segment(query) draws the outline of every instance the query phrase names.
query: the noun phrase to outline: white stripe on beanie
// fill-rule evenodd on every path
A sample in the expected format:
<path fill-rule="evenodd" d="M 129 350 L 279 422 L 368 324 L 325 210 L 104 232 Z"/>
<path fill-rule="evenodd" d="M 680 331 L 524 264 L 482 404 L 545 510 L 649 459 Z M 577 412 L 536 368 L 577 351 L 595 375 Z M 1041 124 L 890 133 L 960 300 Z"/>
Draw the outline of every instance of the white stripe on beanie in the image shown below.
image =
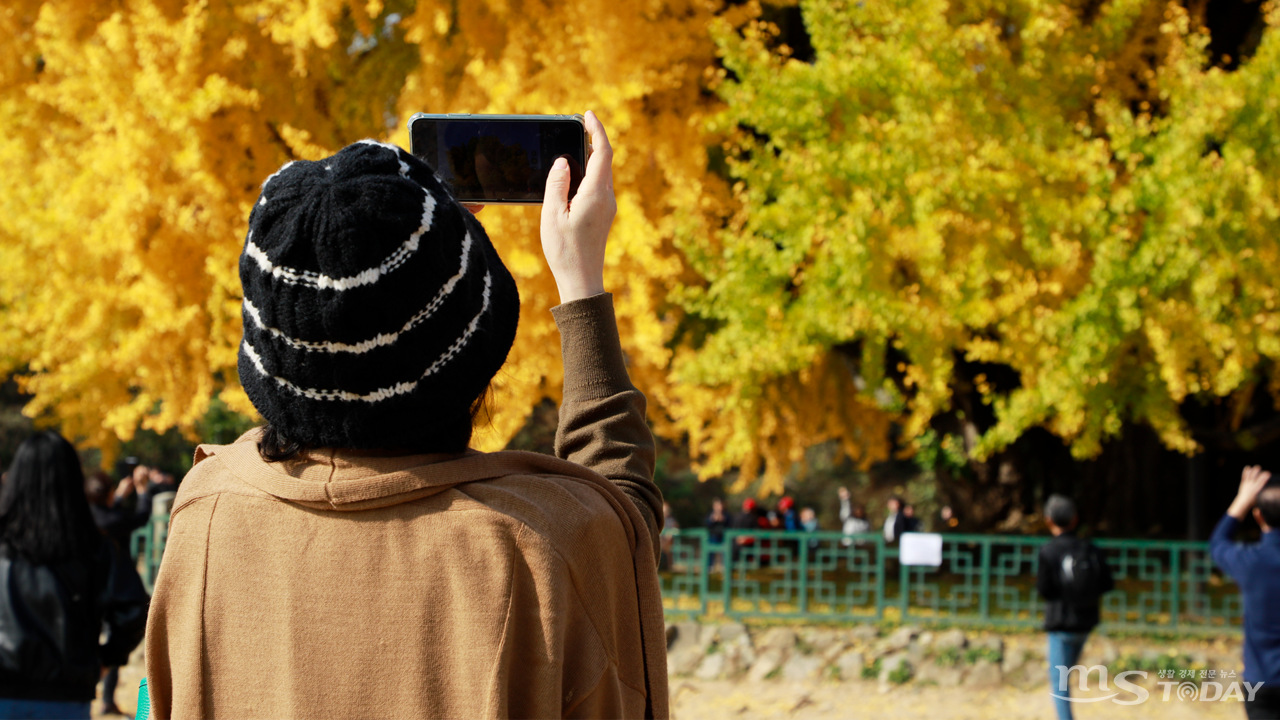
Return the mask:
<path fill-rule="evenodd" d="M 266 205 L 267 199 L 265 196 L 265 190 L 268 183 L 291 166 L 296 161 L 288 161 L 275 172 L 268 176 L 266 180 L 262 183 L 262 197 L 260 198 L 259 205 Z"/>
<path fill-rule="evenodd" d="M 483 299 L 482 307 L 469 323 L 466 329 L 423 373 L 419 379 L 407 382 L 402 382 L 364 394 L 353 393 L 345 390 L 323 390 L 299 387 L 285 378 L 270 375 L 258 354 L 246 338 L 242 343 L 246 355 L 260 375 L 272 378 L 280 385 L 304 397 L 315 400 L 337 400 L 353 402 L 357 401 L 374 403 L 412 392 L 421 381 L 436 373 L 455 357 L 466 344 L 478 327 L 482 317 L 489 310 L 492 279 L 491 273 L 486 272 L 484 280 Z"/>
<path fill-rule="evenodd" d="M 433 195 L 424 189 L 425 198 L 420 227 L 395 251 L 377 266 L 365 270 L 355 275 L 342 278 L 333 278 L 320 273 L 275 265 L 263 250 L 253 242 L 252 231 L 247 235 L 245 254 L 255 261 L 261 270 L 286 283 L 321 289 L 331 289 L 341 291 L 376 283 L 381 277 L 390 273 L 400 266 L 418 249 L 420 237 L 430 230 L 437 204 Z"/>
<path fill-rule="evenodd" d="M 399 337 L 430 317 L 453 291 L 457 284 L 468 273 L 472 238 L 469 232 L 465 235 L 462 245 L 459 271 L 446 282 L 428 304 L 416 314 L 398 331 L 380 334 L 372 338 L 353 344 L 323 341 L 317 342 L 292 338 L 277 328 L 268 326 L 262 321 L 259 311 L 247 297 L 243 301 L 244 309 L 257 328 L 268 333 L 294 348 L 318 352 L 362 354 L 376 348 L 394 344 Z"/>

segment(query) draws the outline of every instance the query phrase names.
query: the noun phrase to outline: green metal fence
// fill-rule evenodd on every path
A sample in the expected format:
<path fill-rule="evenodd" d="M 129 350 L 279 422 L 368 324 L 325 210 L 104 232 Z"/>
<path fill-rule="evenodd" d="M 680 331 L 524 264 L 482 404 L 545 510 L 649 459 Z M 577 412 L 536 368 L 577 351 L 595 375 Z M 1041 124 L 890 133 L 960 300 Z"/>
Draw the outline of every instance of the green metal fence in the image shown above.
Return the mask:
<path fill-rule="evenodd" d="M 668 615 L 795 618 L 833 622 L 894 620 L 920 622 L 970 623 L 1011 627 L 1039 625 L 1043 607 L 1035 589 L 1039 548 L 1048 537 L 943 534 L 943 561 L 941 567 L 905 566 L 898 562 L 899 549 L 874 533 L 850 536 L 835 532 L 727 531 L 720 542 L 711 542 L 705 529 L 665 531 L 662 576 L 664 603 Z M 1230 579 L 1214 572 L 1206 542 L 1098 540 L 1115 577 L 1117 589 L 1102 598 L 1103 627 L 1143 631 L 1224 631 L 1238 628 L 1242 617 L 1238 589 Z"/>
<path fill-rule="evenodd" d="M 153 591 L 156 576 L 163 554 L 168 532 L 169 514 L 153 515 L 144 526 L 134 531 L 130 538 L 130 553 L 135 562 L 144 585 L 149 594 Z"/>
<path fill-rule="evenodd" d="M 894 620 L 920 622 L 970 623 L 998 626 L 1036 626 L 1041 622 L 1042 604 L 1035 590 L 1039 548 L 1048 537 L 944 534 L 942 563 L 939 567 L 906 566 L 898 562 L 899 550 L 877 533 L 848 536 L 835 532 L 727 531 L 719 542 L 711 542 L 705 529 L 665 531 L 662 589 L 667 615 L 793 618 L 836 622 Z M 1239 628 L 1242 612 L 1237 586 L 1229 578 L 1214 571 L 1206 542 L 1097 540 L 1109 563 L 1118 588 L 1102 598 L 1103 627 L 1142 631 L 1217 632 Z M 152 590 L 167 539 L 168 515 L 158 515 L 132 534 L 130 549 L 148 592 Z"/>

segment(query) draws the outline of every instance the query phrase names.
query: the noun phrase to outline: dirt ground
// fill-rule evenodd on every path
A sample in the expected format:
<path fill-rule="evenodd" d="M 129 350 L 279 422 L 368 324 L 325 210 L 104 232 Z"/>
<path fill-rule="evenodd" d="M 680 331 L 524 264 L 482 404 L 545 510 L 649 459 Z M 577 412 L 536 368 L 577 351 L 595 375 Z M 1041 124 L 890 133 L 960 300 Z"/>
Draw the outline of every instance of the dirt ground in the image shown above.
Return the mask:
<path fill-rule="evenodd" d="M 1056 717 L 1047 690 L 1021 690 L 1007 686 L 990 690 L 917 686 L 905 686 L 881 695 L 875 682 L 825 682 L 811 684 L 772 682 L 750 686 L 740 682 L 673 679 L 671 687 L 674 720 L 758 719 L 813 720 L 849 720 L 858 718 L 940 720 L 1051 720 Z M 1107 719 L 1132 720 L 1150 718 L 1162 720 L 1242 720 L 1245 711 L 1239 702 L 1162 701 L 1158 690 L 1144 703 L 1128 707 L 1108 701 L 1074 704 L 1075 717 L 1081 720 Z"/>
<path fill-rule="evenodd" d="M 913 683 L 881 693 L 875 681 L 818 681 L 811 683 L 771 681 L 751 685 L 745 681 L 704 681 L 688 678 L 671 678 L 672 713 L 675 720 L 854 720 L 859 718 L 919 720 L 1051 720 L 1055 717 L 1046 686 L 1024 690 L 1007 685 L 996 689 L 944 688 Z M 1106 701 L 1074 704 L 1075 717 L 1081 720 L 1135 720 L 1149 718 L 1163 720 L 1240 720 L 1245 715 L 1238 701 L 1201 702 L 1172 699 L 1163 702 L 1159 688 L 1150 687 L 1152 697 L 1140 705 L 1125 706 Z M 132 664 L 121 669 L 116 698 L 120 709 L 132 717 L 136 706 L 138 683 L 145 674 L 140 653 L 135 653 Z M 101 716 L 101 701 L 93 702 L 93 717 L 118 720 L 121 716 Z M 1094 691 L 1093 697 L 1106 694 Z"/>
<path fill-rule="evenodd" d="M 671 683 L 673 720 L 852 720 L 858 718 L 940 720 L 1051 720 L 1055 717 L 1047 690 L 1030 691 L 1007 687 L 990 690 L 905 686 L 881 695 L 874 682 L 826 682 L 810 684 L 773 682 L 750 686 L 743 682 L 673 679 Z M 1125 707 L 1108 701 L 1075 705 L 1075 717 L 1081 720 L 1136 720 L 1149 718 L 1163 720 L 1239 720 L 1244 714 L 1239 702 L 1162 701 L 1158 690 L 1145 704 Z M 123 667 L 116 698 L 122 710 L 130 715 L 134 713 L 137 685 L 142 676 L 140 667 Z M 99 715 L 100 702 L 94 702 L 94 717 L 120 718 Z"/>

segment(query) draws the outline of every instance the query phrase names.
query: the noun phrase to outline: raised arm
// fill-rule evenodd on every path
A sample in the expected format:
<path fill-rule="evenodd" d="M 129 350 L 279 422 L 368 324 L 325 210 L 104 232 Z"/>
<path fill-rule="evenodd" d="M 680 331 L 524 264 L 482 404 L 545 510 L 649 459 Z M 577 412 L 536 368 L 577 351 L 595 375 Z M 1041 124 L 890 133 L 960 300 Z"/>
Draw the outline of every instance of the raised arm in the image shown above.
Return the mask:
<path fill-rule="evenodd" d="M 556 440 L 556 456 L 581 464 L 610 479 L 633 500 L 646 519 L 656 558 L 660 553 L 659 537 L 662 497 L 653 480 L 655 453 L 653 438 L 645 419 L 645 398 L 630 382 L 620 344 L 611 296 L 604 291 L 603 270 L 607 239 L 616 210 L 611 171 L 612 150 L 604 128 L 592 112 L 586 113 L 586 128 L 591 136 L 593 148 L 580 189 L 571 202 L 568 198 L 569 172 L 567 161 L 558 158 L 549 175 L 541 219 L 542 248 L 557 284 L 561 304 L 552 311 L 561 333 L 564 368 L 564 389 Z"/>
<path fill-rule="evenodd" d="M 1271 476 L 1269 472 L 1263 470 L 1258 466 L 1246 466 L 1243 471 L 1237 495 L 1224 516 L 1215 527 L 1210 539 L 1210 549 L 1213 560 L 1227 574 L 1238 580 L 1245 570 L 1240 561 L 1244 549 L 1233 541 L 1241 523 L 1255 504 L 1258 495 L 1265 487 Z"/>

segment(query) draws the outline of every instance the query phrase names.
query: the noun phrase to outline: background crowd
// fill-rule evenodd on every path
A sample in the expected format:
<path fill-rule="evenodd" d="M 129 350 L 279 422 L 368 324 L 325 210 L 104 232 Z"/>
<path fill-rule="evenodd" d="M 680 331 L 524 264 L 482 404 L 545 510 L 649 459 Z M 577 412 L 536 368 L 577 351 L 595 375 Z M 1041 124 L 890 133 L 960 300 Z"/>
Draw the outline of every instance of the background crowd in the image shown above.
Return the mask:
<path fill-rule="evenodd" d="M 174 476 L 129 457 L 117 465 L 115 479 L 101 469 L 85 474 L 75 448 L 55 431 L 43 431 L 31 436 L 20 445 L 0 481 L 0 642 L 0 718 L 87 718 L 100 681 L 102 685 L 102 714 L 120 714 L 115 701 L 118 670 L 143 638 L 150 600 L 131 557 L 130 536 L 154 515 L 167 516 L 177 487 Z"/>

